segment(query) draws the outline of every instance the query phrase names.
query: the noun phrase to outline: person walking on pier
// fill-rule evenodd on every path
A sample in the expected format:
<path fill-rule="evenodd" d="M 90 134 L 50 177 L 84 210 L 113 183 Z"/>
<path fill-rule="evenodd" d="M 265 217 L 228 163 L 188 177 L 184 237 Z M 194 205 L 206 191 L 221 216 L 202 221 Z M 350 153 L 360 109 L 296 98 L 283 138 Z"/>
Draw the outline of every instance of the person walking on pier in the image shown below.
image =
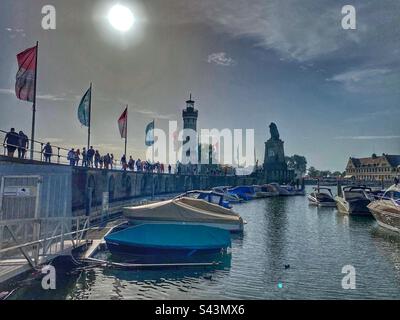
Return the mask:
<path fill-rule="evenodd" d="M 73 147 L 68 153 L 67 158 L 67 159 L 72 167 L 73 166 L 75 165 L 75 151 Z"/>
<path fill-rule="evenodd" d="M 104 157 L 103 162 L 104 160 L 104 167 L 105 169 L 109 169 L 111 160 L 111 158 L 109 153 L 107 153 Z"/>
<path fill-rule="evenodd" d="M 80 157 L 81 151 L 80 153 L 80 149 L 77 149 L 75 153 L 75 162 L 74 164 L 75 166 L 79 166 Z"/>
<path fill-rule="evenodd" d="M 168 173 L 171 174 L 171 170 L 172 170 L 171 164 L 169 164 L 168 167 Z"/>
<path fill-rule="evenodd" d="M 127 170 L 127 166 L 126 155 L 123 155 L 121 158 L 120 162 L 123 170 L 125 171 Z"/>
<path fill-rule="evenodd" d="M 94 154 L 94 162 L 95 168 L 98 168 L 100 163 L 101 157 L 101 156 L 98 150 L 96 150 Z"/>
<path fill-rule="evenodd" d="M 138 172 L 142 171 L 141 170 L 141 161 L 139 158 L 136 162 L 137 173 Z"/>
<path fill-rule="evenodd" d="M 19 144 L 19 137 L 14 128 L 12 128 L 9 130 L 11 131 L 6 134 L 3 144 L 7 149 L 7 156 L 10 157 L 14 157 L 14 153 L 17 148 Z"/>
<path fill-rule="evenodd" d="M 106 156 L 100 156 L 99 165 L 100 165 L 100 169 L 103 169 L 104 165 L 104 157 Z"/>
<path fill-rule="evenodd" d="M 19 133 L 19 137 L 18 158 L 23 159 L 25 158 L 26 151 L 28 148 L 29 140 L 27 136 L 22 132 L 24 131 L 20 131 Z"/>
<path fill-rule="evenodd" d="M 131 155 L 130 158 L 128 162 L 128 167 L 130 171 L 134 171 L 135 161 L 132 157 Z"/>
<path fill-rule="evenodd" d="M 42 151 L 42 153 L 44 156 L 44 162 L 51 163 L 51 157 L 53 154 L 53 150 L 50 144 L 50 142 L 47 142 Z"/>
<path fill-rule="evenodd" d="M 89 150 L 87 152 L 87 166 L 94 168 L 93 167 L 93 160 L 95 153 L 95 149 L 94 151 L 93 146 L 90 146 Z"/>
<path fill-rule="evenodd" d="M 82 167 L 87 167 L 87 154 L 86 149 L 87 148 L 83 147 L 82 154 Z"/>
<path fill-rule="evenodd" d="M 50 142 L 47 142 L 42 151 L 43 156 L 44 154 L 45 162 L 47 163 L 51 163 L 51 158 L 53 151 L 52 153 L 52 148 L 50 144 Z"/>
<path fill-rule="evenodd" d="M 110 159 L 109 163 L 111 171 L 113 169 L 114 161 L 114 156 L 112 153 L 110 156 L 109 154 L 109 159 Z"/>

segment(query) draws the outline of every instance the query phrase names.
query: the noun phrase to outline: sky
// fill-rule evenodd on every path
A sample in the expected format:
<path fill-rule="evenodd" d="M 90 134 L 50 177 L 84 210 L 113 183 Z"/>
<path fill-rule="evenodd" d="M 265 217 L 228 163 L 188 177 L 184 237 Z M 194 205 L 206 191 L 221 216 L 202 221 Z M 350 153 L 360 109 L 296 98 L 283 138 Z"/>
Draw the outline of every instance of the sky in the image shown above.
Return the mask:
<path fill-rule="evenodd" d="M 157 128 L 168 129 L 168 120 L 177 120 L 182 125 L 181 113 L 191 92 L 199 112 L 198 128 L 255 129 L 256 158 L 262 163 L 264 155 L 264 143 L 269 137 L 269 123 L 275 122 L 284 141 L 286 155 L 300 154 L 306 157 L 309 165 L 319 169 L 344 170 L 349 157 L 365 157 L 375 153 L 400 154 L 400 61 L 400 1 L 262 0 L 142 0 L 121 1 L 1 0 L 0 8 L 0 129 L 7 130 L 12 127 L 30 134 L 32 104 L 17 100 L 13 90 L 17 68 L 16 54 L 39 42 L 36 138 L 66 147 L 83 147 L 86 143 L 87 128 L 81 126 L 76 115 L 80 98 L 93 81 L 92 144 L 102 152 L 123 153 L 124 143 L 119 135 L 117 121 L 125 104 L 129 104 L 128 153 L 135 158 L 145 156 L 144 129 L 155 118 Z M 108 10 L 117 2 L 132 9 L 135 21 L 131 31 L 122 33 L 112 28 L 107 19 Z M 343 30 L 341 23 L 343 6 L 348 4 L 356 8 L 356 30 Z M 49 4 L 56 8 L 56 30 L 45 30 L 41 27 L 43 6 Z"/>

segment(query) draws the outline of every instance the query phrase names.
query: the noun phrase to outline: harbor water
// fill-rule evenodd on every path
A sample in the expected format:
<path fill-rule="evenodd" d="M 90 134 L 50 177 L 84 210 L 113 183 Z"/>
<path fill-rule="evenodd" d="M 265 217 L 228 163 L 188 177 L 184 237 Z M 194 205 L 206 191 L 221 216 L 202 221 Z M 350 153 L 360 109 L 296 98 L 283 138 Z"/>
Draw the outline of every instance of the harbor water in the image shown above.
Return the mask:
<path fill-rule="evenodd" d="M 233 236 L 231 253 L 222 265 L 210 267 L 181 268 L 150 270 L 122 270 L 97 267 L 80 270 L 73 269 L 64 274 L 57 273 L 57 290 L 42 290 L 41 281 L 26 279 L 19 283 L 11 299 L 223 299 L 400 299 L 400 235 L 381 229 L 372 217 L 351 217 L 341 214 L 334 208 L 318 208 L 309 205 L 306 197 L 296 196 L 294 197 L 278 197 L 255 200 L 246 203 L 234 205 L 234 210 L 242 215 L 247 222 L 244 234 Z M 354 266 L 356 273 L 356 289 L 343 289 L 342 284 L 343 277 L 342 268 L 347 265 Z"/>

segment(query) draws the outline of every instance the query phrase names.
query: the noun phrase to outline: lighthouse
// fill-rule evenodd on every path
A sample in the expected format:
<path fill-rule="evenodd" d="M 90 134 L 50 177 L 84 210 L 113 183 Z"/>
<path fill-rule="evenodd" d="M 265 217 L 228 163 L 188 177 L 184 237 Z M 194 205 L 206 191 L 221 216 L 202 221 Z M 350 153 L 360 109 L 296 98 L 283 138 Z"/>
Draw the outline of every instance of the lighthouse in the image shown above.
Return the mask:
<path fill-rule="evenodd" d="M 190 93 L 190 98 L 186 102 L 186 107 L 183 111 L 182 113 L 183 123 L 183 129 L 189 129 L 194 130 L 197 134 L 197 128 L 198 110 L 196 110 L 194 106 L 195 102 L 192 98 L 192 96 Z M 195 148 L 194 146 L 194 150 L 190 149 L 182 152 L 185 154 L 182 154 L 182 159 L 189 159 L 194 157 L 197 152 L 196 147 L 197 149 L 197 143 Z M 190 136 L 187 135 L 184 139 L 183 144 L 183 145 L 187 144 L 190 140 Z M 195 154 L 191 154 L 192 151 Z"/>

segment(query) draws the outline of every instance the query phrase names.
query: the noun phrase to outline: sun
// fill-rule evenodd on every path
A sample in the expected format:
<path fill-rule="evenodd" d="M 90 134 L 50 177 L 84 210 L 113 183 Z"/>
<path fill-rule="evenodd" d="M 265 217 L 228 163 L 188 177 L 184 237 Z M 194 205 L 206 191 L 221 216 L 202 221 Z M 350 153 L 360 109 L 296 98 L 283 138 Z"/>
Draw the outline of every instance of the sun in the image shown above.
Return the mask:
<path fill-rule="evenodd" d="M 112 27 L 117 30 L 121 32 L 126 32 L 130 30 L 134 22 L 134 18 L 133 14 L 131 10 L 125 6 L 118 4 L 113 6 L 110 10 L 108 14 L 108 20 Z"/>

